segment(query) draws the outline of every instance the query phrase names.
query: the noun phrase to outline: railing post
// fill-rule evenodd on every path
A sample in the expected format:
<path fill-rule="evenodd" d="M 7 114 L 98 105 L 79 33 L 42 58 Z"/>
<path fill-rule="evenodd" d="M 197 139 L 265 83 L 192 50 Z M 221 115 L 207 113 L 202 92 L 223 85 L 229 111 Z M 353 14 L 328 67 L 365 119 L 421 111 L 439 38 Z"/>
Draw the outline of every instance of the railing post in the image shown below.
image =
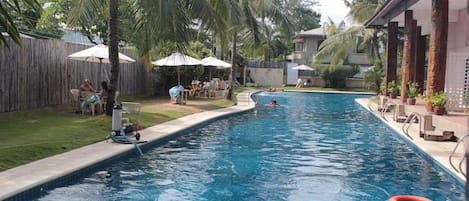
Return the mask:
<path fill-rule="evenodd" d="M 469 174 L 466 174 L 466 182 L 465 189 L 466 201 L 469 201 L 469 182 L 468 184 L 469 178 Z M 469 160 L 466 160 L 466 173 L 468 172 L 469 166 Z M 465 154 L 466 154 L 466 158 L 469 157 L 469 148 L 467 148 Z"/>

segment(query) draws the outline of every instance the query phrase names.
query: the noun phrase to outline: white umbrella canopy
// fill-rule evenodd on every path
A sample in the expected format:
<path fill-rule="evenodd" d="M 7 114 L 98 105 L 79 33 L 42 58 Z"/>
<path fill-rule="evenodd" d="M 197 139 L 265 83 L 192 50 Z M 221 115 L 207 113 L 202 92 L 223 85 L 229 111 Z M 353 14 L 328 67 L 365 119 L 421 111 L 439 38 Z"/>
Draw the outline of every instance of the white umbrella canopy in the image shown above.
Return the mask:
<path fill-rule="evenodd" d="M 315 70 L 311 67 L 303 64 L 302 65 L 298 65 L 298 66 L 291 68 L 293 69 L 300 70 L 313 71 Z"/>
<path fill-rule="evenodd" d="M 199 60 L 184 54 L 177 52 L 176 52 L 165 58 L 152 62 L 152 64 L 159 66 L 164 66 L 177 67 L 178 79 L 178 85 L 180 85 L 180 77 L 179 66 L 188 66 L 201 65 L 204 63 L 203 62 Z"/>
<path fill-rule="evenodd" d="M 207 66 L 213 66 L 221 68 L 231 68 L 232 65 L 231 64 L 219 59 L 215 57 L 208 57 L 201 60 L 205 63 L 202 65 Z"/>
<path fill-rule="evenodd" d="M 203 62 L 199 60 L 181 53 L 177 52 L 175 53 L 174 53 L 169 56 L 159 60 L 152 62 L 152 64 L 159 66 L 176 66 L 195 65 L 201 65 L 204 63 Z"/>
<path fill-rule="evenodd" d="M 215 57 L 207 57 L 201 60 L 204 62 L 203 66 L 212 66 L 217 68 L 218 69 L 224 69 L 231 68 L 232 65 L 231 64 L 219 59 Z M 211 68 L 210 71 L 210 78 L 211 80 L 212 73 Z"/>
<path fill-rule="evenodd" d="M 99 75 L 98 76 L 102 74 L 101 71 L 101 64 L 104 63 L 110 63 L 109 56 L 109 51 L 107 46 L 102 44 L 100 44 L 90 48 L 74 53 L 66 57 L 73 60 L 92 62 L 94 62 L 99 63 L 100 71 Z M 130 57 L 125 55 L 121 53 L 119 53 L 119 63 L 131 63 L 136 61 Z M 109 81 L 108 77 L 106 71 L 106 80 Z"/>

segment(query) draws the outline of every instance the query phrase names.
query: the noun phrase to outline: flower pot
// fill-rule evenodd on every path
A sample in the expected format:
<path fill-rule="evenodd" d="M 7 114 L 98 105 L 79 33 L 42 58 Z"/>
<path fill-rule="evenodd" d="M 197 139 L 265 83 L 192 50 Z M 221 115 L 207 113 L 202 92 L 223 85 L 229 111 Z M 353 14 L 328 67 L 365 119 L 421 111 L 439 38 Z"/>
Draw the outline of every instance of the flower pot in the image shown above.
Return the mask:
<path fill-rule="evenodd" d="M 435 106 L 434 106 L 433 110 L 436 116 L 437 115 L 443 115 L 445 112 L 445 107 Z"/>
<path fill-rule="evenodd" d="M 407 104 L 411 105 L 415 105 L 416 103 L 416 98 L 407 98 Z"/>
<path fill-rule="evenodd" d="M 389 93 L 390 98 L 395 99 L 397 98 L 397 93 Z"/>
<path fill-rule="evenodd" d="M 425 108 L 427 112 L 432 112 L 433 110 L 433 105 L 431 103 L 427 102 L 425 105 Z"/>

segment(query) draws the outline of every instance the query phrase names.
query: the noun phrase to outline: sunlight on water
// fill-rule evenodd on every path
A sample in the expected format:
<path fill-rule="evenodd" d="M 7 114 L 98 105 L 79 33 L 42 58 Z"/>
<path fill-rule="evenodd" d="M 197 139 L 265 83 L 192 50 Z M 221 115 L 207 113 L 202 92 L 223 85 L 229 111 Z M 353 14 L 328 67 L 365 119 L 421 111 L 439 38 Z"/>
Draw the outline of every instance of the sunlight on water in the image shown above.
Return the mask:
<path fill-rule="evenodd" d="M 157 200 L 163 201 L 182 200 L 224 201 L 229 200 L 299 200 L 332 201 L 355 200 L 366 201 L 387 200 L 391 195 L 409 194 L 427 197 L 433 200 L 464 200 L 464 188 L 446 173 L 437 171 L 429 162 L 423 159 L 397 137 L 391 131 L 372 115 L 358 106 L 353 99 L 366 96 L 355 95 L 290 93 L 258 93 L 259 101 L 255 110 L 241 115 L 219 120 L 146 153 L 143 157 L 131 159 L 113 164 L 88 176 L 76 184 L 51 190 L 41 200 Z M 280 104 L 279 108 L 268 106 L 271 99 L 276 99 Z"/>

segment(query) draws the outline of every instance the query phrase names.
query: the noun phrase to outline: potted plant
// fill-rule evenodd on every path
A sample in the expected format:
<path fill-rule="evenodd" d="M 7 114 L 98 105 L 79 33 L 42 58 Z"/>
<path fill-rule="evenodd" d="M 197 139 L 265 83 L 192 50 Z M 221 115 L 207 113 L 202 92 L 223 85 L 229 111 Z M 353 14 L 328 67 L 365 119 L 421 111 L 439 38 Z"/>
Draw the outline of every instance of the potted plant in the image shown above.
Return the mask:
<path fill-rule="evenodd" d="M 415 105 L 416 101 L 416 97 L 418 96 L 419 86 L 417 82 L 410 81 L 408 84 L 407 89 L 407 94 L 408 98 L 407 99 L 407 103 L 410 105 Z"/>
<path fill-rule="evenodd" d="M 443 115 L 445 112 L 445 106 L 447 102 L 447 98 L 446 94 L 442 91 L 441 91 L 434 93 L 429 99 L 430 103 L 432 104 L 434 113 L 437 115 Z"/>
<path fill-rule="evenodd" d="M 386 91 L 386 87 L 385 80 L 383 80 L 380 85 L 380 89 L 381 93 L 383 96 L 387 96 L 388 94 L 387 89 Z"/>
<path fill-rule="evenodd" d="M 397 87 L 395 82 L 394 80 L 388 83 L 387 92 L 388 92 L 390 97 L 393 99 L 395 99 L 397 96 Z"/>

